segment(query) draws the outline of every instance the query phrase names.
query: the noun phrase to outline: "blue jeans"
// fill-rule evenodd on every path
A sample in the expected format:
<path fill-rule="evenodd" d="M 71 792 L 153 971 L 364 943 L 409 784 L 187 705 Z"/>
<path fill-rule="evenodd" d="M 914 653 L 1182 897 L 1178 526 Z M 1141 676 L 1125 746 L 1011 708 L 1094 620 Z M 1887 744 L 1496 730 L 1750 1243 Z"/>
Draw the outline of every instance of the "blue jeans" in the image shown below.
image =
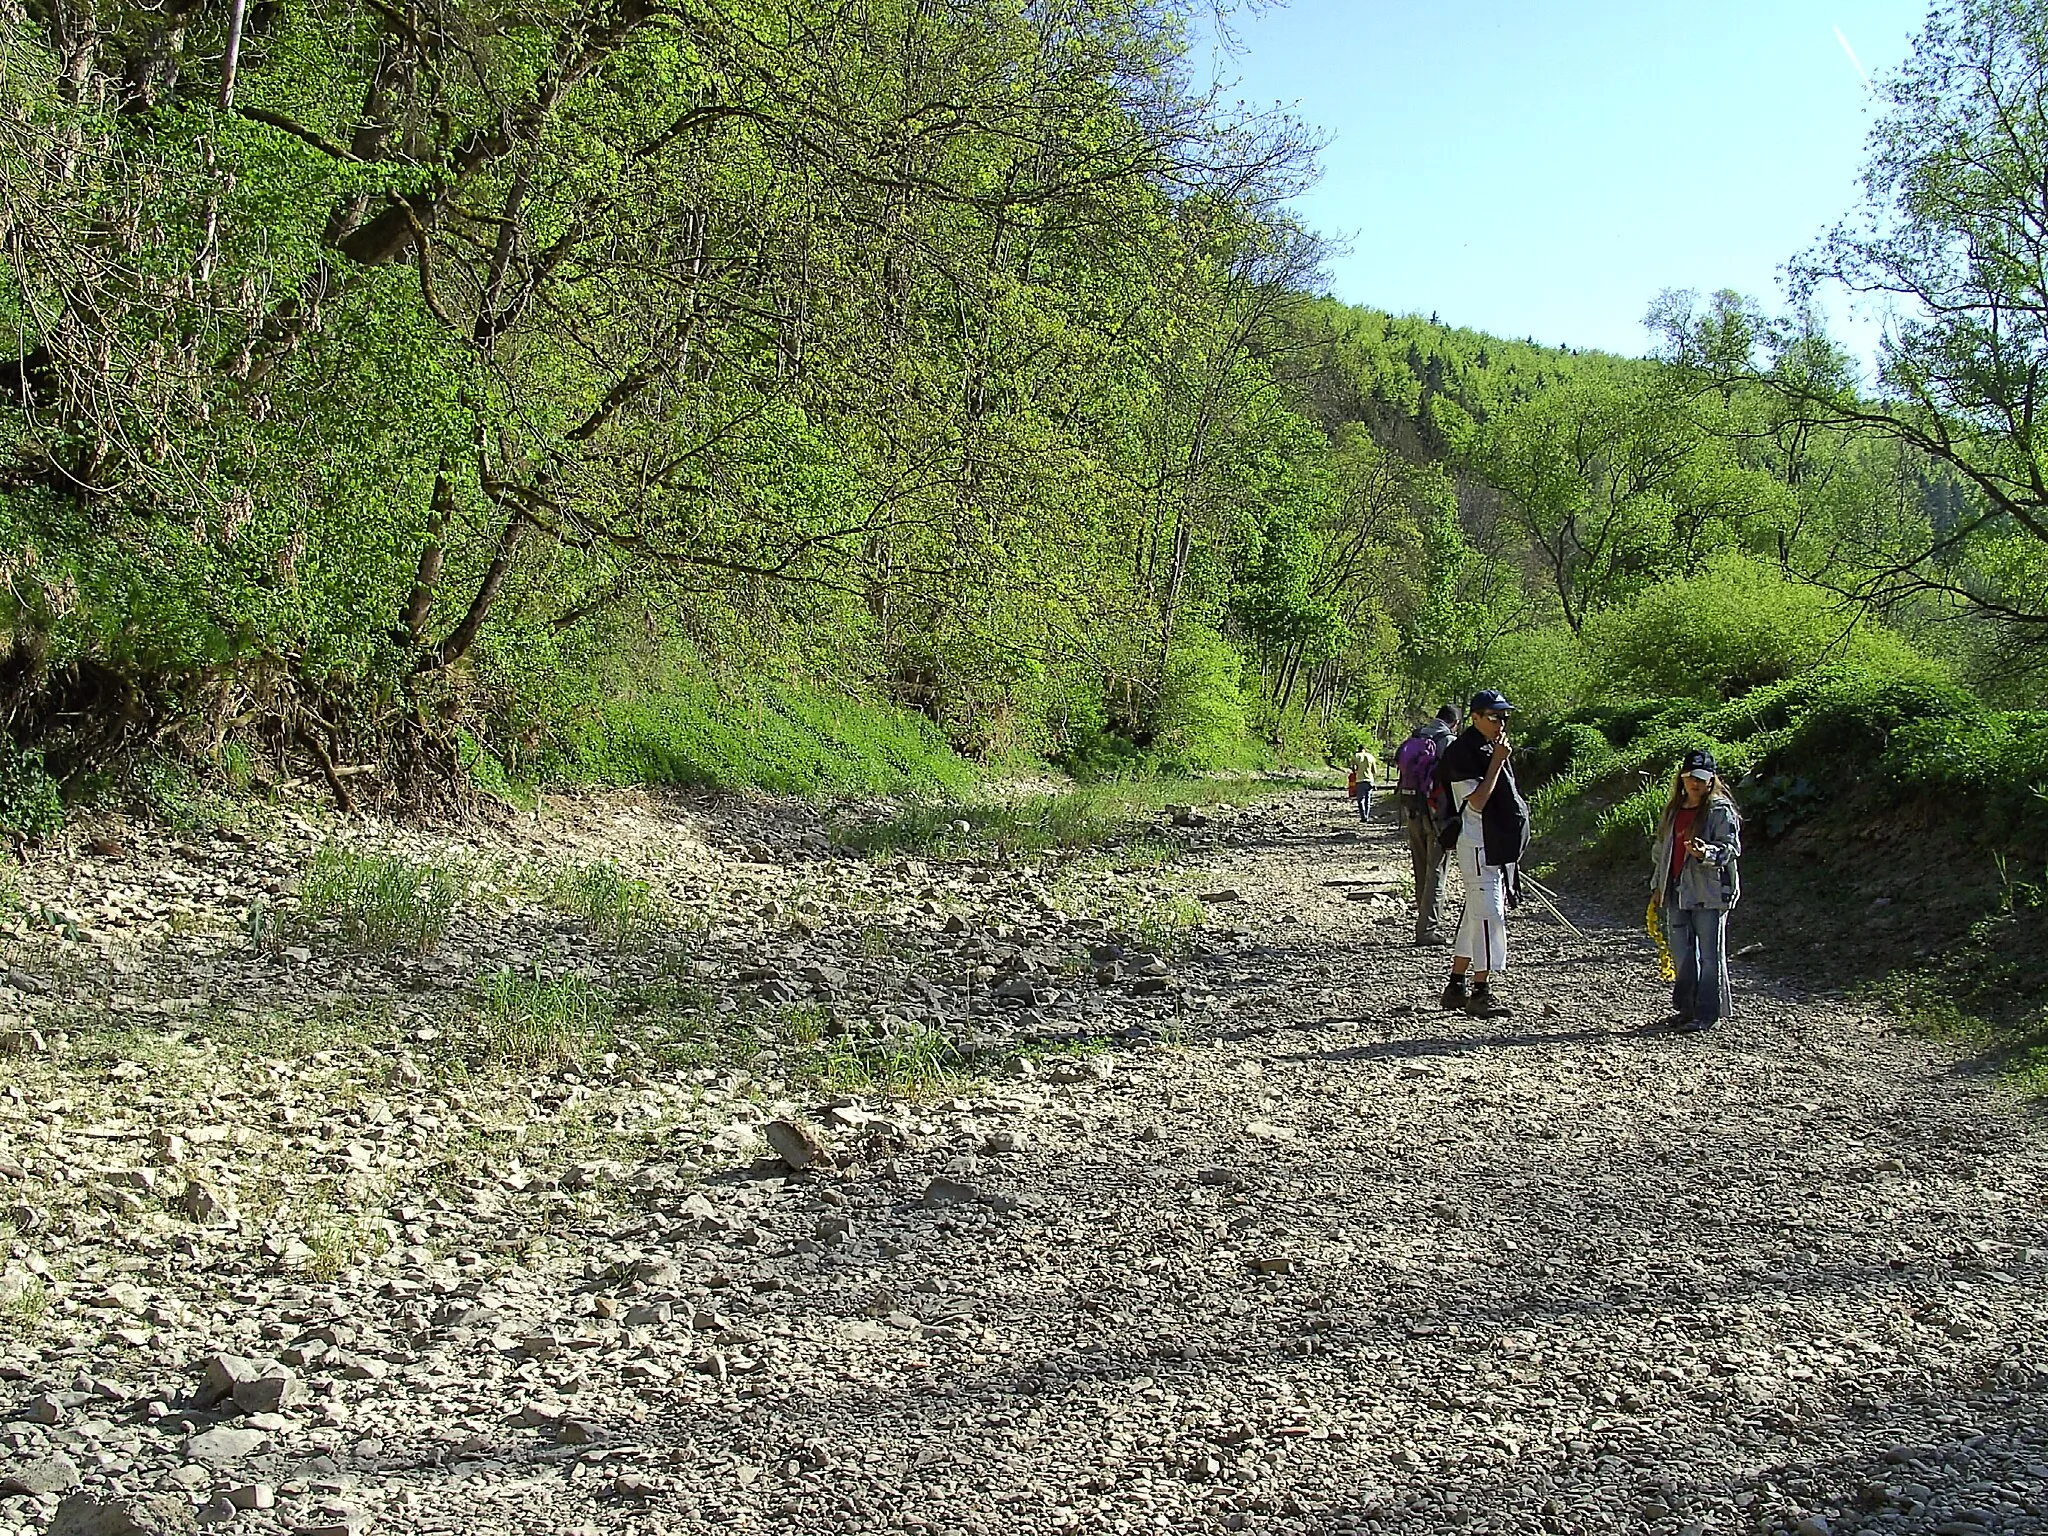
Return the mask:
<path fill-rule="evenodd" d="M 1373 786 L 1369 783 L 1361 782 L 1358 787 L 1358 792 L 1356 797 L 1360 820 L 1365 821 L 1369 819 L 1372 798 Z"/>
<path fill-rule="evenodd" d="M 1666 907 L 1669 946 L 1677 972 L 1673 993 L 1673 1010 L 1700 1023 L 1717 1023 L 1732 1011 L 1725 941 L 1727 911 L 1707 908 L 1683 909 L 1671 905 Z"/>

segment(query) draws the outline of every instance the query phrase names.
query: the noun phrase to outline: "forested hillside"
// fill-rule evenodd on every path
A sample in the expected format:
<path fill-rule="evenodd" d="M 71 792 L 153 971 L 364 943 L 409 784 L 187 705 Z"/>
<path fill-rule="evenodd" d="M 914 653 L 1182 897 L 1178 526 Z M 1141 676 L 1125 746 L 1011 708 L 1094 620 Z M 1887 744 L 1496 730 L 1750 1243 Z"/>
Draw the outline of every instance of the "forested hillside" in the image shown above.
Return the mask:
<path fill-rule="evenodd" d="M 2044 53 L 2027 7 L 1970 0 L 1937 14 L 1874 134 L 1865 205 L 1798 268 L 1899 302 L 1879 377 L 1865 377 L 1807 309 L 1777 318 L 1738 294 L 1658 299 L 1645 359 L 1545 348 L 1319 298 L 1319 244 L 1284 209 L 1314 168 L 1314 130 L 1195 89 L 1188 17 L 1156 0 L 674 4 L 600 0 L 532 14 L 457 1 L 74 7 L 0 0 L 0 560 L 11 645 L 0 680 L 8 745 L 0 819 L 29 834 L 58 815 L 51 778 L 81 794 L 138 760 L 209 774 L 318 773 L 340 803 L 428 798 L 466 781 L 660 778 L 814 788 L 963 783 L 955 757 L 1050 759 L 1083 774 L 1333 756 L 1399 734 L 1410 712 L 1490 683 L 1515 694 L 1559 775 L 1769 688 L 1804 720 L 1880 687 L 1904 730 L 1875 740 L 1902 784 L 1992 785 L 2035 828 L 2044 749 L 2024 711 L 2041 701 L 2048 502 L 2031 422 L 2047 313 L 2032 206 L 2048 125 L 2027 86 Z M 1729 744 L 1739 771 L 1780 770 L 1770 733 Z"/>

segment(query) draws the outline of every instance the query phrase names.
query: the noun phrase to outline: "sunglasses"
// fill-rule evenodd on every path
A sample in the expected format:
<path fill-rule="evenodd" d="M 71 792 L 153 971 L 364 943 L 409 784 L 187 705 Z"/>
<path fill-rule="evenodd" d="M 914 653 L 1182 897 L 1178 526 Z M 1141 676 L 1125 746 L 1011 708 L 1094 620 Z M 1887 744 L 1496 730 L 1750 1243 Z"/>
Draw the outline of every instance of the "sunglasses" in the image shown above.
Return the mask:
<path fill-rule="evenodd" d="M 1495 712 L 1481 712 L 1480 717 L 1504 724 L 1508 722 L 1509 718 L 1507 714 Z"/>

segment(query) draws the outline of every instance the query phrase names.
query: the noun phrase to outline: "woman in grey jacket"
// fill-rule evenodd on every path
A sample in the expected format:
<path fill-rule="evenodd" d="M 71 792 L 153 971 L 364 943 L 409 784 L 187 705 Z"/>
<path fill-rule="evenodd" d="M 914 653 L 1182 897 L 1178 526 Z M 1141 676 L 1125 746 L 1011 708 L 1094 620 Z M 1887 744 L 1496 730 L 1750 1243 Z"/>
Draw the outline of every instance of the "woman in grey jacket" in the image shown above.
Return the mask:
<path fill-rule="evenodd" d="M 1694 750 L 1685 757 L 1659 828 L 1650 889 L 1661 904 L 1663 923 L 1676 971 L 1670 1027 L 1689 1033 L 1711 1029 L 1731 1012 L 1726 947 L 1726 918 L 1740 898 L 1741 816 L 1708 750 Z"/>

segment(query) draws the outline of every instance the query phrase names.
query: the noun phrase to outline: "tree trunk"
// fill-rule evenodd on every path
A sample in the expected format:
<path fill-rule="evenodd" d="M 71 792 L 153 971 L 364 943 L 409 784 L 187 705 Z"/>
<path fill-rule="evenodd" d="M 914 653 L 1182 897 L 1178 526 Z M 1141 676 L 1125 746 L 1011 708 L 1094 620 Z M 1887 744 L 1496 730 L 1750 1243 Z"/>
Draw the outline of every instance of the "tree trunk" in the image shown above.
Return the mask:
<path fill-rule="evenodd" d="M 415 580 L 401 618 L 404 633 L 412 645 L 417 646 L 423 641 L 445 554 L 444 537 L 452 513 L 453 496 L 445 465 L 437 471 L 433 488 L 429 524 L 418 562 Z"/>
<path fill-rule="evenodd" d="M 525 519 L 516 511 L 511 511 L 501 533 L 490 563 L 463 619 L 420 666 L 421 671 L 444 669 L 462 658 L 473 645 L 489 612 L 503 585 L 526 528 Z"/>

